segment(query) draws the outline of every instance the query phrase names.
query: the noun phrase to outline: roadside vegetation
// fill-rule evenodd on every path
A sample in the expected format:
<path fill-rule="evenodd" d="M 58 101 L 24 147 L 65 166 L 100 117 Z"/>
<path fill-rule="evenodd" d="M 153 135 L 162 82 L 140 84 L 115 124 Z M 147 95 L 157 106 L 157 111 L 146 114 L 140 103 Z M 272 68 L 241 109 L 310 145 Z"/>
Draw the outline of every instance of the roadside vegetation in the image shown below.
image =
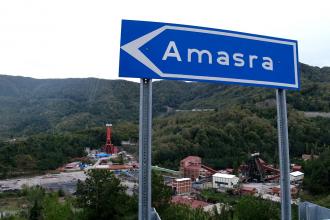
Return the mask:
<path fill-rule="evenodd" d="M 120 184 L 120 180 L 115 177 L 114 174 L 106 170 L 93 170 L 88 173 L 87 181 L 78 183 L 77 191 L 75 195 L 64 195 L 63 192 L 56 192 L 50 193 L 39 187 L 26 188 L 19 192 L 15 193 L 0 194 L 4 198 L 15 198 L 21 202 L 21 206 L 16 208 L 16 214 L 10 217 L 3 218 L 9 220 L 92 220 L 96 219 L 103 220 L 109 219 L 118 220 L 133 220 L 137 219 L 138 207 L 138 199 L 137 195 L 129 196 L 125 193 L 126 188 Z M 153 171 L 152 180 L 153 194 L 152 203 L 163 220 L 171 220 L 175 219 L 190 220 L 250 220 L 254 219 L 267 220 L 275 220 L 280 219 L 280 204 L 249 196 L 230 196 L 210 190 L 203 191 L 201 195 L 204 201 L 225 203 L 227 208 L 222 208 L 220 212 L 216 210 L 209 212 L 205 212 L 201 209 L 194 209 L 184 205 L 171 204 L 171 189 L 163 184 L 163 178 L 158 174 Z M 293 206 L 293 219 L 297 219 L 297 208 Z"/>

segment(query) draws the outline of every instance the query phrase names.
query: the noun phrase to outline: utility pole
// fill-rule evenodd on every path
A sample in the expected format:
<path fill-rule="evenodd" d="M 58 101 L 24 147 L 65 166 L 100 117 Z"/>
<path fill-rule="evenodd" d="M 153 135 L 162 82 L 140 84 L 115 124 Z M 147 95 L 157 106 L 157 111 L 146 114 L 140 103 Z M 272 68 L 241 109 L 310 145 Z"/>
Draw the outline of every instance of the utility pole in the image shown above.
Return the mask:
<path fill-rule="evenodd" d="M 152 213 L 151 204 L 151 143 L 152 115 L 152 79 L 140 79 L 140 108 L 139 131 L 139 216 L 138 220 L 151 220 L 151 211 Z"/>
<path fill-rule="evenodd" d="M 277 112 L 278 134 L 279 151 L 280 169 L 280 181 L 281 203 L 281 220 L 291 220 L 291 200 L 290 179 L 290 175 L 289 173 L 290 169 L 289 152 L 288 131 L 287 112 L 286 99 L 286 95 L 285 90 L 281 89 L 276 89 L 277 107 Z"/>

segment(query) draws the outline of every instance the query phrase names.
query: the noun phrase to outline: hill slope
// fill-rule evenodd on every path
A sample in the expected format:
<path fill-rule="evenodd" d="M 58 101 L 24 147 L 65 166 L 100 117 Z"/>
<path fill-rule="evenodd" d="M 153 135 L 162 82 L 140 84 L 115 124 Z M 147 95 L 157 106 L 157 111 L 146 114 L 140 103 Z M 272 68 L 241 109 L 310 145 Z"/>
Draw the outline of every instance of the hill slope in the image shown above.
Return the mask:
<path fill-rule="evenodd" d="M 139 84 L 122 80 L 105 80 L 92 78 L 82 79 L 51 79 L 42 80 L 29 78 L 0 75 L 0 138 L 7 138 L 11 136 L 24 136 L 44 132 L 62 132 L 88 128 L 102 125 L 107 122 L 138 121 L 139 93 Z M 209 108 L 222 109 L 238 104 L 245 106 L 256 104 L 261 107 L 274 106 L 275 91 L 261 88 L 230 86 L 219 84 L 195 83 L 172 81 L 156 81 L 153 86 L 153 107 L 154 115 L 158 116 L 166 113 L 167 107 L 178 109 Z M 294 108 L 304 111 L 330 111 L 330 67 L 319 68 L 302 64 L 302 92 L 288 92 L 288 101 Z"/>

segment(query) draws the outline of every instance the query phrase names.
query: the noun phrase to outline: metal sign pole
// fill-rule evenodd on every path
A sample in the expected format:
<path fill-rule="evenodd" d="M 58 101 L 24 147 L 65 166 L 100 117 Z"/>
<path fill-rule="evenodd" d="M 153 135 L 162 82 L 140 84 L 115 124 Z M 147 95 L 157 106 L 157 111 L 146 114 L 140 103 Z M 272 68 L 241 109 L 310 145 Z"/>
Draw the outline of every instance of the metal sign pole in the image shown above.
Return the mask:
<path fill-rule="evenodd" d="M 291 220 L 291 202 L 290 179 L 289 172 L 290 168 L 289 153 L 288 133 L 287 112 L 286 99 L 286 95 L 285 90 L 281 89 L 276 89 L 277 107 L 277 111 L 278 133 L 279 151 L 280 167 L 280 171 L 281 205 L 281 220 Z"/>
<path fill-rule="evenodd" d="M 138 220 L 151 220 L 151 139 L 152 117 L 152 79 L 140 79 L 140 108 L 139 131 L 139 216 Z"/>

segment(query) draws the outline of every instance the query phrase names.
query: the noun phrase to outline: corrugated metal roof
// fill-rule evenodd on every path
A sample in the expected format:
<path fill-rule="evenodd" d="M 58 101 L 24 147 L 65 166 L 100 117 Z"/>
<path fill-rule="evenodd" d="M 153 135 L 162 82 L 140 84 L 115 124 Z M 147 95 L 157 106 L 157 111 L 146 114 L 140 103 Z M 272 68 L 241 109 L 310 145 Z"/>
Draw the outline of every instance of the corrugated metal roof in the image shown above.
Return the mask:
<path fill-rule="evenodd" d="M 181 160 L 181 162 L 185 161 L 196 160 L 201 160 L 201 158 L 197 156 L 189 156 Z"/>
<path fill-rule="evenodd" d="M 182 181 L 187 181 L 192 179 L 188 178 L 178 178 L 180 179 L 176 179 L 174 180 L 179 182 Z"/>
<path fill-rule="evenodd" d="M 294 171 L 296 172 L 292 172 L 289 174 L 295 177 L 300 176 L 305 174 L 299 171 Z"/>
<path fill-rule="evenodd" d="M 132 166 L 126 165 L 110 165 L 109 168 L 111 170 L 117 170 L 128 169 L 132 168 Z"/>
<path fill-rule="evenodd" d="M 227 174 L 219 173 L 215 173 L 213 176 L 213 177 L 226 178 L 230 179 L 236 177 L 235 175 Z"/>

